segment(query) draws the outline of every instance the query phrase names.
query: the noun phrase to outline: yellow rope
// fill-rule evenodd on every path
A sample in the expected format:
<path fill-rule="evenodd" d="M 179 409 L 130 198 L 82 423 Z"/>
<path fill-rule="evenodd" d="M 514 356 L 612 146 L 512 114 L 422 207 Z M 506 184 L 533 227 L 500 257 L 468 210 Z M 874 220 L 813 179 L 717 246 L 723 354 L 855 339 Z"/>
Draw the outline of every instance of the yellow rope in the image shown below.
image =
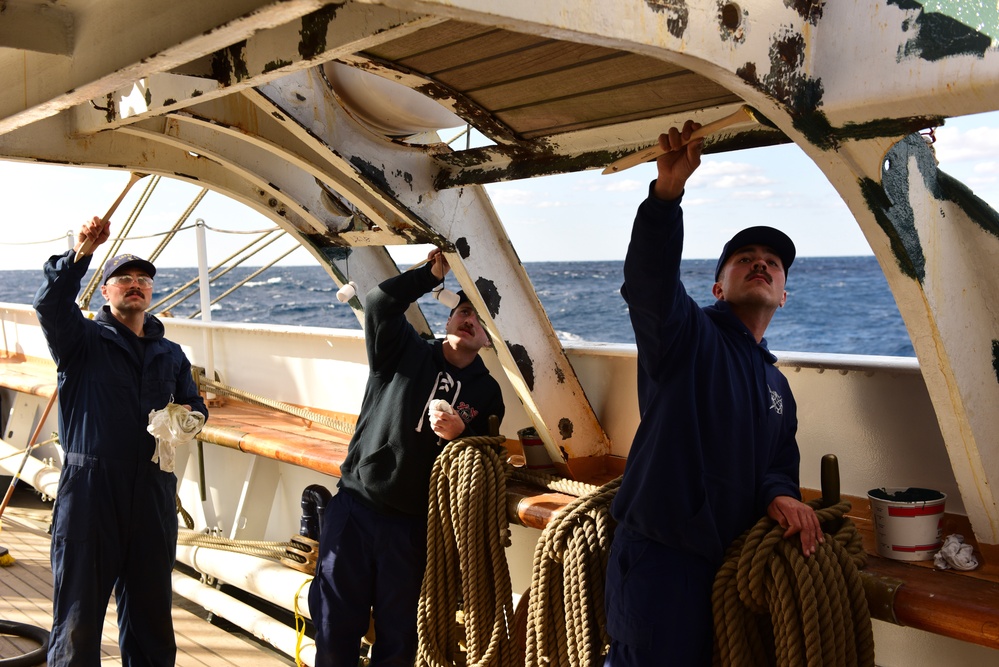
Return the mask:
<path fill-rule="evenodd" d="M 213 549 L 247 554 L 267 559 L 277 561 L 284 555 L 287 548 L 293 546 L 291 542 L 237 540 L 186 530 L 181 530 L 178 536 L 178 545 L 197 546 Z"/>
<path fill-rule="evenodd" d="M 299 417 L 308 421 L 321 424 L 346 435 L 352 435 L 354 431 L 354 425 L 344 420 L 335 418 L 300 407 L 271 399 L 235 388 L 220 382 L 210 379 L 203 375 L 199 375 L 197 379 L 199 388 L 210 392 L 227 396 L 251 403 L 274 409 Z"/>
<path fill-rule="evenodd" d="M 847 666 L 874 667 L 874 645 L 869 611 L 858 570 L 867 560 L 857 528 L 845 515 L 851 506 L 847 501 L 828 508 L 819 508 L 819 501 L 812 501 L 826 534 L 825 541 L 811 558 L 803 557 L 799 539 L 783 539 L 784 529 L 767 516 L 733 543 L 715 579 L 712 598 L 715 627 L 715 665 L 729 667 L 776 665 L 780 667 L 834 667 Z"/>
<path fill-rule="evenodd" d="M 513 602 L 510 578 L 504 547 L 510 544 L 510 533 L 506 513 L 506 478 L 504 437 L 466 437 L 450 443 L 438 457 L 432 471 L 428 523 L 428 563 L 423 582 L 417 620 L 419 635 L 418 664 L 437 667 L 454 665 L 512 667 L 517 659 L 512 633 Z M 461 656 L 456 616 L 460 610 L 463 615 L 467 656 Z"/>
<path fill-rule="evenodd" d="M 527 622 L 527 647 L 526 666 L 531 667 L 544 664 L 592 667 L 602 665 L 609 642 L 604 607 L 604 588 L 606 567 L 615 526 L 608 510 L 622 479 L 618 478 L 601 487 L 585 486 L 591 491 L 570 504 L 547 525 L 535 549 Z"/>
<path fill-rule="evenodd" d="M 303 582 L 296 592 L 294 599 L 294 616 L 296 632 L 296 646 L 295 661 L 297 667 L 302 667 L 304 664 L 301 659 L 301 655 L 302 643 L 305 637 L 306 623 L 304 616 L 300 613 L 299 599 L 304 588 L 312 582 L 314 578 L 309 578 Z"/>

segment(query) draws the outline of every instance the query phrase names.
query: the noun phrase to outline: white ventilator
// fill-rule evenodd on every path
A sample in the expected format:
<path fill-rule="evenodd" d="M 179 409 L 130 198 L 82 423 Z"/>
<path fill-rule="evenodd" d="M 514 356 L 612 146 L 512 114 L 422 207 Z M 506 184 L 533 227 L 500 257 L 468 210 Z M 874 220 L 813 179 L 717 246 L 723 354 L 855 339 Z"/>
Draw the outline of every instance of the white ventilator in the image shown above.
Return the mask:
<path fill-rule="evenodd" d="M 203 428 L 205 421 L 205 415 L 197 411 L 190 411 L 186 407 L 170 402 L 163 409 L 151 411 L 149 415 L 149 424 L 146 429 L 156 439 L 156 448 L 151 461 L 159 463 L 161 470 L 168 472 L 173 472 L 175 463 L 175 451 L 177 446 L 190 443 Z"/>

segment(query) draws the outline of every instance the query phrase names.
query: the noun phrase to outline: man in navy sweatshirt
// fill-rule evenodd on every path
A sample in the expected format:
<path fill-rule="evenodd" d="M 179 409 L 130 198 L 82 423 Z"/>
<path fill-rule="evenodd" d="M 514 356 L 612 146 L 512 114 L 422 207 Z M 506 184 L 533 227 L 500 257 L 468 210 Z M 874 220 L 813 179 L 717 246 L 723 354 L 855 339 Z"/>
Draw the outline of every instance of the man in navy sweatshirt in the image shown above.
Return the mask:
<path fill-rule="evenodd" d="M 657 159 L 658 177 L 638 210 L 624 267 L 623 296 L 628 304 L 638 349 L 638 392 L 641 421 L 629 454 L 621 486 L 611 508 L 618 524 L 607 570 L 606 603 L 608 630 L 613 642 L 605 665 L 620 667 L 663 665 L 710 665 L 712 649 L 711 587 L 727 546 L 766 512 L 786 528 L 785 537 L 799 534 L 804 555 L 810 556 L 823 537 L 814 511 L 799 499 L 796 403 L 762 336 L 776 311 L 786 303 L 785 281 L 796 251 L 789 237 L 771 227 L 754 227 L 739 232 L 725 246 L 716 267 L 713 305 L 700 309 L 679 280 L 684 227 L 680 203 L 687 180 L 700 163 L 703 140 L 688 141 L 699 125 L 688 120 L 680 132 L 675 127 L 658 139 L 666 154 Z"/>
<path fill-rule="evenodd" d="M 388 279 L 367 294 L 365 313 L 365 337 L 370 370 L 357 425 L 342 468 L 338 492 L 324 510 L 316 574 L 309 593 L 309 605 L 316 632 L 316 667 L 357 667 L 361 640 L 374 616 L 375 632 L 370 667 L 413 666 L 416 657 L 418 603 L 426 562 L 429 483 L 434 462 L 446 442 L 461 437 L 489 435 L 489 416 L 504 417 L 504 406 L 499 385 L 490 375 L 478 353 L 490 340 L 465 294 L 447 320 L 445 340 L 424 340 L 404 317 L 409 305 L 441 283 L 450 266 L 440 251 L 434 249 L 425 266 Z M 451 408 L 439 410 L 441 400 Z"/>

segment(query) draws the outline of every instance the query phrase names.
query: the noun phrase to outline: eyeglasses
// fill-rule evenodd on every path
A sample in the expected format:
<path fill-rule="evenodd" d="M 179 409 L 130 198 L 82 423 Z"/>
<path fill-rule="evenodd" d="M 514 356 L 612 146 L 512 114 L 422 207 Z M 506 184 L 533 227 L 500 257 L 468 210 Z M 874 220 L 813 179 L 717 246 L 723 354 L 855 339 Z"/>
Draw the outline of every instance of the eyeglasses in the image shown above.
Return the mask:
<path fill-rule="evenodd" d="M 141 288 L 151 288 L 154 283 L 153 279 L 147 276 L 134 276 L 127 274 L 109 277 L 105 284 L 123 287 L 130 287 L 136 284 Z"/>

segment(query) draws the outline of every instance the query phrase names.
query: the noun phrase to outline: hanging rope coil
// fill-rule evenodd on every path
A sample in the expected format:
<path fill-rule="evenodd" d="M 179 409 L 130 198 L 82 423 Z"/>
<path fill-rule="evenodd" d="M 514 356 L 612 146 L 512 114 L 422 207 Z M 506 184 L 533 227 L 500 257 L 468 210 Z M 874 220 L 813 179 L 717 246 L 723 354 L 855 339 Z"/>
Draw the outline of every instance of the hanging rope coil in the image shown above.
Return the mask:
<path fill-rule="evenodd" d="M 783 539 L 784 529 L 766 516 L 732 544 L 715 580 L 712 598 L 715 628 L 715 666 L 754 667 L 761 665 L 806 667 L 874 666 L 874 646 L 870 616 L 858 569 L 866 563 L 866 557 L 857 528 L 845 515 L 851 505 L 846 501 L 824 509 L 817 500 L 810 502 L 824 528 L 833 530 L 810 558 L 803 557 L 799 539 Z"/>
<path fill-rule="evenodd" d="M 605 573 L 615 525 L 608 509 L 621 483 L 620 477 L 600 487 L 585 485 L 590 491 L 571 503 L 547 525 L 535 549 L 527 622 L 527 653 L 526 664 L 530 667 L 543 664 L 578 667 L 595 667 L 603 664 L 606 648 L 609 644 L 604 606 Z M 578 489 L 580 482 L 572 482 Z"/>
<path fill-rule="evenodd" d="M 418 664 L 436 667 L 456 665 L 508 667 L 515 665 L 517 658 L 512 635 L 513 601 L 509 571 L 504 550 L 511 542 L 506 510 L 505 437 L 465 437 L 448 444 L 436 459 L 430 482 L 428 525 L 428 563 L 422 586 L 417 622 L 419 635 Z M 455 620 L 460 611 L 463 618 L 466 655 L 460 656 L 459 643 L 462 639 Z"/>
<path fill-rule="evenodd" d="M 232 387 L 223 383 L 208 378 L 201 373 L 197 379 L 199 389 L 226 396 L 250 403 L 278 410 L 301 418 L 307 421 L 320 424 L 346 435 L 352 435 L 354 431 L 354 425 L 344 420 L 328 416 L 308 409 L 278 401 Z"/>

